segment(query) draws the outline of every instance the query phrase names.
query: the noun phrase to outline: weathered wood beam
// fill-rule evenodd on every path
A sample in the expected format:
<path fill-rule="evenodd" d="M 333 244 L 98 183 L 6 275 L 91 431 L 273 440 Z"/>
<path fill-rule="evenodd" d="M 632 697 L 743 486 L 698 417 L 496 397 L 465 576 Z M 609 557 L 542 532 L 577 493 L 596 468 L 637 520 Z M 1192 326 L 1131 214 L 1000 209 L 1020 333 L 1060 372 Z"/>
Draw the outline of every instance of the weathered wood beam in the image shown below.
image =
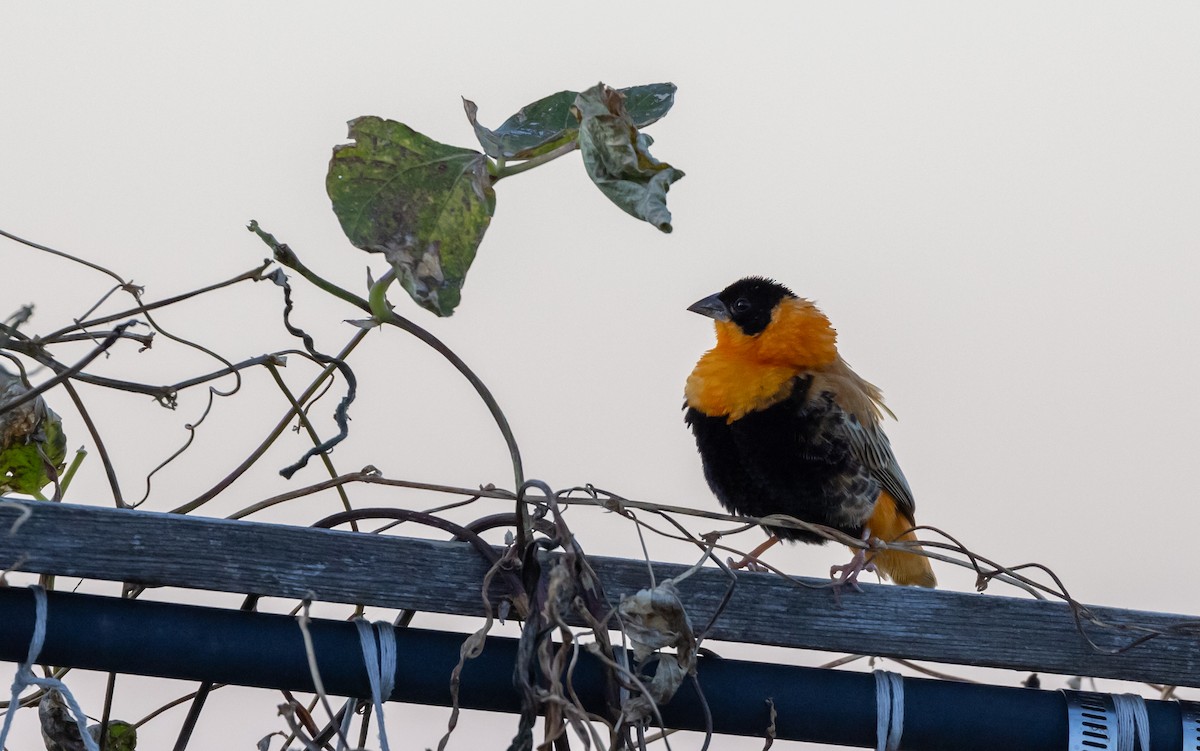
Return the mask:
<path fill-rule="evenodd" d="M 483 613 L 479 588 L 488 565 L 469 544 L 11 499 L 0 505 L 0 567 L 34 573 L 253 594 L 477 616 Z M 844 593 L 838 599 L 827 589 L 809 589 L 768 573 L 738 573 L 733 596 L 709 636 L 720 640 L 971 665 L 1200 687 L 1200 618 L 1089 606 L 1090 613 L 1108 627 L 1085 622 L 1081 627 L 1102 652 L 1089 646 L 1071 609 L 1063 603 L 974 594 L 865 584 L 862 593 Z M 692 620 L 698 628 L 709 621 L 729 587 L 729 577 L 716 567 L 702 569 L 678 587 Z M 646 562 L 588 556 L 613 600 L 649 585 Z M 1122 648 L 1143 634 L 1142 628 L 1188 632 L 1171 636 L 1158 636 L 1118 654 L 1106 653 Z M 681 574 L 688 566 L 653 563 L 658 581 Z"/>

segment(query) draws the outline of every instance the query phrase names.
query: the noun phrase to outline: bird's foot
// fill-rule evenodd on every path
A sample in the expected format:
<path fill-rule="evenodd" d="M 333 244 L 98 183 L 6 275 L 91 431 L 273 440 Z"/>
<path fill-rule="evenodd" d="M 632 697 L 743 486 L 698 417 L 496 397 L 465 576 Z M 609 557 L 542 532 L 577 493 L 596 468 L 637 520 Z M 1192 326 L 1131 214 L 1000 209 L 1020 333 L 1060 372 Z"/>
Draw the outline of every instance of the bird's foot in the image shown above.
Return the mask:
<path fill-rule="evenodd" d="M 851 559 L 847 564 L 832 566 L 830 570 L 830 577 L 833 581 L 834 592 L 838 592 L 844 587 L 848 587 L 852 590 L 858 592 L 862 591 L 858 583 L 858 577 L 864 571 L 873 573 L 877 571 L 875 564 L 867 559 L 867 551 L 863 549 L 856 549 Z M 861 539 L 868 543 L 872 537 L 869 529 L 864 528 Z"/>
<path fill-rule="evenodd" d="M 857 579 L 863 571 L 872 573 L 876 572 L 876 564 L 867 561 L 865 551 L 860 550 L 855 552 L 851 560 L 847 564 L 832 566 L 830 570 L 830 577 L 833 581 L 833 585 L 837 590 L 847 586 L 852 590 L 858 592 L 862 591 Z"/>
<path fill-rule="evenodd" d="M 732 557 L 727 558 L 726 561 L 731 570 L 737 570 L 744 569 L 751 572 L 766 572 L 770 570 L 767 566 L 760 561 L 757 556 L 748 554 L 739 561 L 734 561 Z"/>
<path fill-rule="evenodd" d="M 731 558 L 727 559 L 727 563 L 733 570 L 744 569 L 754 572 L 765 572 L 771 569 L 760 561 L 760 556 L 779 541 L 779 538 L 772 533 L 767 540 L 748 553 L 744 555 L 742 559 L 735 563 Z"/>

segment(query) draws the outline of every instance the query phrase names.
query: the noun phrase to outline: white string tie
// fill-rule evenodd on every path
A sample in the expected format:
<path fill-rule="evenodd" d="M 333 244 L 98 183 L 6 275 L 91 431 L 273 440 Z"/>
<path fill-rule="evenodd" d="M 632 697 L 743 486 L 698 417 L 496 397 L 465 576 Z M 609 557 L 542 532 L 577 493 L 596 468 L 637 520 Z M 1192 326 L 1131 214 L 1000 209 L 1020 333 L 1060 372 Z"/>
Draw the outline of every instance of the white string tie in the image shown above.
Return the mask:
<path fill-rule="evenodd" d="M 1133 694 L 1112 694 L 1116 716 L 1116 751 L 1134 751 L 1135 729 L 1140 751 L 1149 751 L 1149 724 L 1146 706 L 1143 697 Z"/>
<path fill-rule="evenodd" d="M 904 694 L 903 677 L 897 673 L 881 670 L 874 670 L 876 686 L 877 734 L 876 751 L 898 751 L 903 733 L 904 703 Z"/>
<path fill-rule="evenodd" d="M 383 702 L 389 699 L 394 689 L 397 660 L 395 633 L 391 624 L 383 621 L 376 621 L 373 626 L 361 617 L 355 620 L 358 631 L 377 719 L 379 739 L 382 751 L 389 751 L 383 712 Z"/>
<path fill-rule="evenodd" d="M 87 718 L 77 701 L 62 681 L 51 677 L 40 677 L 34 673 L 32 669 L 44 644 L 47 626 L 47 599 L 45 591 L 41 586 L 34 585 L 29 588 L 33 591 L 35 606 L 35 623 L 27 658 L 18 668 L 12 684 L 10 704 L 0 734 L 0 748 L 4 748 L 4 744 L 8 736 L 13 719 L 19 706 L 19 696 L 26 687 L 33 685 L 43 689 L 59 691 L 69 708 L 79 729 L 83 744 L 88 751 L 99 751 L 98 745 L 87 731 Z"/>

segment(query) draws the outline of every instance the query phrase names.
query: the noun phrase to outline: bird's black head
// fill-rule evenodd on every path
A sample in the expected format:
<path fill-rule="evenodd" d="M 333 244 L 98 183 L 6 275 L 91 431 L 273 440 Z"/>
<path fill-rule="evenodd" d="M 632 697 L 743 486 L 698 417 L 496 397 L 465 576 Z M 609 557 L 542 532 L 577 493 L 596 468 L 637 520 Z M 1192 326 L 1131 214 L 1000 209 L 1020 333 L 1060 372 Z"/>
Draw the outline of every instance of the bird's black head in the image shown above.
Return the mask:
<path fill-rule="evenodd" d="M 753 336 L 763 331 L 771 321 L 773 311 L 782 299 L 797 297 L 788 288 L 770 279 L 762 277 L 746 277 L 732 284 L 722 291 L 694 303 L 688 310 L 722 321 L 732 321 L 747 335 Z"/>

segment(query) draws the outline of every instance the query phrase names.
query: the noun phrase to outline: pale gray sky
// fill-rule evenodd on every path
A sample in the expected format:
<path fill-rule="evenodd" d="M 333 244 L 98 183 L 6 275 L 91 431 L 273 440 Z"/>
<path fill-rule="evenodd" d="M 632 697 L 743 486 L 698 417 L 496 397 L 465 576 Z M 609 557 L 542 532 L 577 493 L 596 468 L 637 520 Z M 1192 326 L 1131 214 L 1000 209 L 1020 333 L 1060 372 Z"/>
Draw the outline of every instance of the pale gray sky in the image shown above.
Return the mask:
<path fill-rule="evenodd" d="M 199 8 L 174 4 L 74 5 L 6 4 L 0 12 L 0 228 L 108 265 L 161 297 L 247 270 L 266 252 L 243 226 L 254 217 L 329 278 L 361 291 L 369 258 L 345 241 L 323 189 L 330 147 L 345 140 L 345 121 L 367 113 L 400 120 L 439 141 L 475 145 L 458 96 L 478 102 L 481 122 L 493 127 L 522 105 L 561 89 L 671 81 L 679 86 L 675 110 L 652 128 L 655 155 L 688 173 L 669 193 L 676 231 L 667 237 L 613 208 L 589 183 L 575 155 L 497 185 L 498 207 L 454 317 L 440 321 L 399 297 L 398 308 L 442 337 L 489 383 L 517 432 L 528 474 L 560 487 L 590 482 L 629 497 L 716 510 L 679 409 L 685 376 L 713 338 L 709 323 L 684 309 L 746 273 L 772 275 L 821 305 L 839 330 L 843 355 L 882 389 L 901 420 L 886 427 L 917 497 L 919 517 L 999 561 L 1046 563 L 1086 602 L 1185 613 L 1200 612 L 1191 534 L 1200 518 L 1190 474 L 1196 462 L 1200 248 L 1200 5 L 1189 2 L 755 4 L 715 12 L 693 3 L 614 3 L 590 14 L 551 3 L 216 3 Z M 374 463 L 391 476 L 464 486 L 512 484 L 503 443 L 462 380 L 424 346 L 391 330 L 371 337 L 352 361 L 362 381 L 351 440 L 334 455 L 344 472 Z M 221 405 L 187 462 L 158 480 L 147 508 L 168 509 L 222 475 L 263 436 L 284 408 L 263 374 L 252 374 L 242 400 Z M 0 316 L 28 301 L 39 304 L 30 331 L 55 329 L 106 291 L 106 279 L 3 241 Z M 263 284 L 163 316 L 163 322 L 240 358 L 291 345 L 277 325 L 278 292 Z M 138 398 L 96 400 L 97 420 L 122 427 L 110 440 L 133 496 L 141 477 L 165 456 L 204 407 L 199 393 L 169 414 Z M 232 691 L 213 699 L 193 748 L 247 748 L 276 726 L 270 692 Z M 97 362 L 97 371 L 163 381 L 209 368 L 205 361 L 158 347 Z M 262 469 L 204 511 L 218 516 L 289 486 L 273 474 L 305 447 L 294 437 L 269 455 Z M 299 318 L 333 351 L 349 336 L 351 311 L 298 284 Z M 633 532 L 599 515 L 578 516 L 575 530 L 590 553 L 637 555 Z M 123 678 L 116 715 L 134 720 L 187 684 L 151 685 Z M 805 546 L 774 550 L 771 561 L 793 572 L 817 576 L 846 552 Z M 442 710 L 396 709 L 413 749 L 435 744 L 445 722 Z M 471 718 L 452 747 L 500 746 L 515 718 Z M 101 463 L 90 459 L 68 500 L 108 503 Z M 303 525 L 335 509 L 330 495 L 262 516 Z M 183 715 L 180 710 L 147 726 L 145 748 L 168 746 Z M 441 498 L 362 492 L 372 502 L 423 507 Z M 85 707 L 99 713 L 100 680 L 77 676 Z M 943 587 L 970 591 L 972 576 L 941 565 Z M 655 558 L 691 559 L 692 552 L 651 540 Z M 59 397 L 73 447 L 86 432 Z M 824 656 L 770 652 L 771 658 L 812 664 Z M 32 713 L 19 727 L 23 744 L 36 745 Z M 761 742 L 722 740 L 720 748 L 758 748 Z M 188 601 L 232 603 L 232 599 L 181 593 Z M 296 482 L 319 479 L 315 465 Z"/>

